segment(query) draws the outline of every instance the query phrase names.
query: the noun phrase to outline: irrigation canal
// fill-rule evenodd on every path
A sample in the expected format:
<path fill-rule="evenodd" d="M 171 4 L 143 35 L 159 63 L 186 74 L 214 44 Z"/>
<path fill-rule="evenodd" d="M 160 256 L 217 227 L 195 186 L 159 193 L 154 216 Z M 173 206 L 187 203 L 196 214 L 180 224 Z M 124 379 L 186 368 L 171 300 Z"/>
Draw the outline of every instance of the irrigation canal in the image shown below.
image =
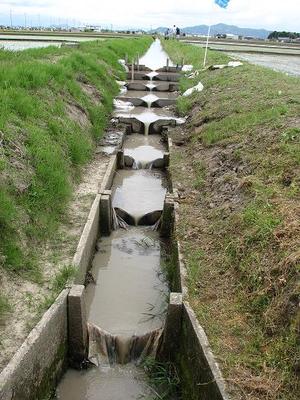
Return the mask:
<path fill-rule="evenodd" d="M 148 385 L 144 370 L 139 364 L 148 355 L 155 356 L 160 341 L 164 323 L 169 291 L 165 275 L 162 268 L 166 244 L 160 236 L 160 219 L 166 194 L 170 189 L 166 169 L 166 146 L 161 134 L 164 126 L 182 123 L 165 106 L 173 104 L 176 98 L 175 91 L 179 77 L 178 73 L 169 71 L 172 65 L 157 39 L 145 55 L 128 73 L 127 91 L 118 97 L 118 104 L 125 107 L 115 110 L 114 117 L 128 125 L 127 133 L 123 142 L 123 159 L 120 167 L 116 172 L 112 187 L 113 227 L 111 234 L 100 236 L 89 273 L 89 282 L 86 288 L 86 299 L 89 333 L 89 359 L 95 366 L 81 370 L 68 369 L 57 388 L 56 398 L 60 400 L 118 400 L 148 398 L 153 395 L 153 389 Z"/>

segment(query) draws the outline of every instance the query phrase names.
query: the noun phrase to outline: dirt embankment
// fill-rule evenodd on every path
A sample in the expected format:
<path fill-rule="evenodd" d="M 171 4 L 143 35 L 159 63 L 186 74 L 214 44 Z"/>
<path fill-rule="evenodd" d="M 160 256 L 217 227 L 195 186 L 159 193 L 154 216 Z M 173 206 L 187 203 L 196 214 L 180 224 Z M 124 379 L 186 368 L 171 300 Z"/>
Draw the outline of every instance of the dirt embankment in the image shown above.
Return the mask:
<path fill-rule="evenodd" d="M 179 239 L 182 245 L 188 270 L 189 299 L 200 321 L 207 333 L 214 352 L 219 361 L 230 392 L 234 399 L 280 400 L 296 400 L 299 395 L 299 361 L 300 319 L 299 308 L 300 222 L 300 81 L 266 69 L 245 64 L 235 69 L 211 70 L 202 71 L 193 81 L 185 78 L 181 81 L 182 91 L 201 80 L 204 86 L 203 92 L 178 100 L 178 112 L 189 116 L 186 128 L 173 133 L 174 151 L 170 160 L 174 186 L 178 188 L 180 207 Z M 200 63 L 203 53 L 194 47 L 170 42 L 165 47 L 175 58 L 185 56 L 186 61 L 201 69 Z M 209 53 L 210 62 L 228 62 L 223 55 Z"/>

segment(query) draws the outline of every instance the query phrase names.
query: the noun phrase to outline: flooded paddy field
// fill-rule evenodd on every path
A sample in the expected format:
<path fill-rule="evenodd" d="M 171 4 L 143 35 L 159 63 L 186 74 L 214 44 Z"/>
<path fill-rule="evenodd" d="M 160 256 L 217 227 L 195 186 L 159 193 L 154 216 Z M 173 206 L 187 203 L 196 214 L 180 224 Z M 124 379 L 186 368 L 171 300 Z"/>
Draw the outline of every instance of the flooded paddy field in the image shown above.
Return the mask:
<path fill-rule="evenodd" d="M 276 71 L 283 72 L 289 75 L 300 76 L 300 55 L 298 56 L 281 55 L 267 54 L 229 53 L 229 55 L 233 58 L 250 62 L 250 63 L 270 68 Z"/>
<path fill-rule="evenodd" d="M 240 52 L 253 53 L 266 53 L 288 55 L 300 55 L 300 45 L 276 45 L 268 43 L 259 44 L 257 43 L 253 44 L 244 42 L 240 43 L 239 41 L 233 42 L 219 42 L 209 41 L 209 48 L 213 50 L 224 51 Z M 202 47 L 206 47 L 206 41 L 201 42 L 197 41 L 186 40 L 185 42 L 197 46 Z"/>
<path fill-rule="evenodd" d="M 79 36 L 54 35 L 32 35 L 28 34 L 24 35 L 16 35 L 0 34 L 0 48 L 7 50 L 14 51 L 20 51 L 32 48 L 42 48 L 50 46 L 54 46 L 59 47 L 64 43 L 77 43 L 85 41 L 96 40 L 105 40 L 102 38 L 98 38 Z"/>
<path fill-rule="evenodd" d="M 44 41 L 32 40 L 34 41 L 26 40 L 21 40 L 23 41 L 15 40 L 1 40 L 1 37 L 0 40 L 0 49 L 2 49 L 12 51 L 20 51 L 29 49 L 34 48 L 42 48 L 52 46 L 61 47 L 62 42 L 48 41 Z"/>

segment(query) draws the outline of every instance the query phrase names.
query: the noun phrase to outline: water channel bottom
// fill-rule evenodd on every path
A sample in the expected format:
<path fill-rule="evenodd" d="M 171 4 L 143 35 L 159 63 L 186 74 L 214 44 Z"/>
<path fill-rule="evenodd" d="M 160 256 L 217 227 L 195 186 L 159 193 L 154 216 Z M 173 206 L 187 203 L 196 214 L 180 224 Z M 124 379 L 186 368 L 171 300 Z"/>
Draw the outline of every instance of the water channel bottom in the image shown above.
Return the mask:
<path fill-rule="evenodd" d="M 112 334 L 127 337 L 135 335 L 143 335 L 148 332 L 161 328 L 162 324 L 162 318 L 166 304 L 167 287 L 161 271 L 161 247 L 158 233 L 147 227 L 130 227 L 127 231 L 119 230 L 114 231 L 109 237 L 102 237 L 97 244 L 98 249 L 93 260 L 91 273 L 96 282 L 88 284 L 87 291 L 87 304 L 89 311 L 88 322 Z"/>
<path fill-rule="evenodd" d="M 165 196 L 167 189 L 167 184 L 165 176 L 161 171 L 147 170 L 141 169 L 139 170 L 120 170 L 116 175 L 113 186 L 113 207 L 126 211 L 134 220 L 136 225 L 138 225 L 141 218 L 145 215 L 154 211 L 162 210 Z"/>
<path fill-rule="evenodd" d="M 117 170 L 112 187 L 112 202 L 114 208 L 124 210 L 131 218 L 134 223 L 124 229 L 117 229 L 108 237 L 103 237 L 99 239 L 89 275 L 89 283 L 86 288 L 86 301 L 90 342 L 89 359 L 95 366 L 85 371 L 67 370 L 57 389 L 56 398 L 62 400 L 121 400 L 153 398 L 153 393 L 147 382 L 147 378 L 140 363 L 147 355 L 154 355 L 160 340 L 166 312 L 168 296 L 168 286 L 163 273 L 163 244 L 160 239 L 159 234 L 152 226 L 137 226 L 150 224 L 139 224 L 148 213 L 161 213 L 167 188 L 166 175 L 162 170 L 148 168 L 154 160 L 163 158 L 164 148 L 159 135 L 149 135 L 132 134 L 125 138 L 124 154 L 133 158 L 135 164 L 148 169 L 129 169 Z M 124 116 L 141 120 L 148 126 L 158 119 L 169 119 L 174 118 L 171 113 L 164 109 L 158 111 L 137 106 L 134 110 L 120 113 Z M 163 52 L 160 42 L 155 40 L 144 58 L 139 61 L 154 70 L 166 65 L 167 54 Z"/>
<path fill-rule="evenodd" d="M 152 160 L 162 159 L 164 154 L 165 148 L 164 144 L 161 141 L 161 136 L 155 134 L 148 136 L 137 134 L 132 134 L 126 137 L 124 145 L 124 155 L 131 157 L 134 160 L 136 168 L 150 168 Z"/>
<path fill-rule="evenodd" d="M 99 368 L 94 368 L 87 371 L 81 371 L 71 370 L 65 375 L 60 384 L 57 395 L 57 400 L 122 400 L 151 399 L 151 390 L 146 381 L 142 370 L 131 364 L 124 366 L 117 366 L 112 367 L 106 366 Z"/>

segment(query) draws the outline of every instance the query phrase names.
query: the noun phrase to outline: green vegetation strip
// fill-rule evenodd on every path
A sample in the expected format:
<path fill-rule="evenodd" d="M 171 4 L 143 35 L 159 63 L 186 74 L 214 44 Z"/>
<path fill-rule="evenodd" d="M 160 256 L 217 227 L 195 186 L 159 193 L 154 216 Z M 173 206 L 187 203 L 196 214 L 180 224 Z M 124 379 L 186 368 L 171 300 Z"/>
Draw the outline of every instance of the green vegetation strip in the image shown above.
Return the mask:
<path fill-rule="evenodd" d="M 33 49 L 21 52 L 11 52 L 0 50 L 0 241 L 0 274 L 4 270 L 37 280 L 40 276 L 36 261 L 37 250 L 40 244 L 55 233 L 59 222 L 63 219 L 74 185 L 80 178 L 80 168 L 91 159 L 97 139 L 101 138 L 112 110 L 113 97 L 118 93 L 119 87 L 115 80 L 125 80 L 125 71 L 118 61 L 127 54 L 131 57 L 144 53 L 151 43 L 151 39 L 143 37 L 136 39 L 116 39 L 81 43 L 78 48 L 63 48 L 50 47 L 43 49 Z M 54 283 L 56 293 L 62 288 L 61 282 L 71 274 L 68 268 L 61 272 Z M 0 297 L 0 314 L 8 313 L 9 307 L 6 299 Z"/>
<path fill-rule="evenodd" d="M 300 332 L 299 298 L 300 232 L 300 80 L 268 69 L 247 64 L 237 68 L 227 68 L 219 70 L 203 70 L 203 49 L 173 41 L 164 41 L 164 46 L 174 61 L 179 63 L 183 56 L 187 64 L 193 64 L 200 73 L 195 79 L 182 78 L 180 83 L 182 92 L 200 81 L 205 85 L 203 92 L 179 98 L 177 105 L 179 114 L 189 116 L 185 131 L 174 133 L 173 138 L 175 149 L 171 162 L 172 175 L 180 195 L 180 209 L 179 238 L 182 243 L 188 270 L 189 299 L 210 340 L 214 352 L 220 363 L 230 391 L 234 399 L 244 399 L 295 400 L 299 395 L 300 354 L 299 350 Z M 230 59 L 222 53 L 209 51 L 208 64 L 228 63 Z"/>

